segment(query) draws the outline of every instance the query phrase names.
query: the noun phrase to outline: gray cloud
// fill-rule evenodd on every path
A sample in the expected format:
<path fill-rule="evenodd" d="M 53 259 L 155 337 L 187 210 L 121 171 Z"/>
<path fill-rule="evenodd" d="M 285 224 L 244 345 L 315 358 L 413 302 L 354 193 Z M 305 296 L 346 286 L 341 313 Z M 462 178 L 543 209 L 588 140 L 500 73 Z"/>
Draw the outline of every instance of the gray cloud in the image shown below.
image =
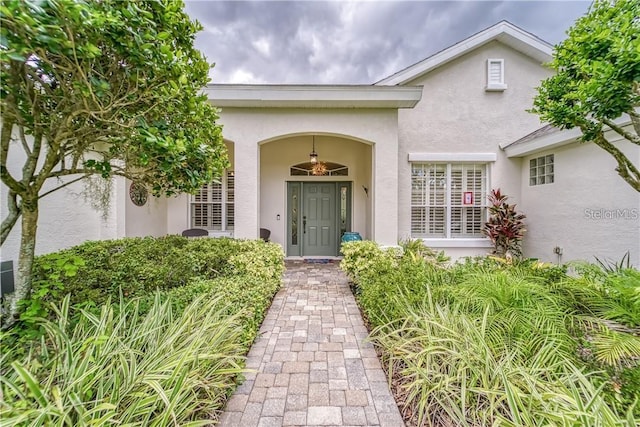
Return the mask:
<path fill-rule="evenodd" d="M 370 84 L 423 59 L 501 20 L 505 19 L 551 43 L 557 43 L 565 37 L 564 33 L 578 17 L 585 13 L 590 1 L 370 1 L 362 2 L 312 1 L 186 1 L 186 12 L 203 25 L 204 29 L 197 37 L 196 45 L 216 66 L 210 75 L 214 83 L 302 83 L 325 84 Z"/>

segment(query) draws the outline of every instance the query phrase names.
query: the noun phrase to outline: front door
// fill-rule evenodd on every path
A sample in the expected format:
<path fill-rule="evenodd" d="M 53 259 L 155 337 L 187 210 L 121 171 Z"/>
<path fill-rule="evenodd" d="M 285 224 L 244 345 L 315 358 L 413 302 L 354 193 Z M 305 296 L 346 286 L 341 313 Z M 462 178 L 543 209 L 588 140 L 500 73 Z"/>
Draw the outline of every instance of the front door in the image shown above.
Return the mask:
<path fill-rule="evenodd" d="M 350 183 L 340 182 L 289 182 L 288 187 L 288 210 L 287 255 L 292 256 L 338 256 L 340 237 L 350 223 L 350 204 L 346 200 L 350 193 Z"/>

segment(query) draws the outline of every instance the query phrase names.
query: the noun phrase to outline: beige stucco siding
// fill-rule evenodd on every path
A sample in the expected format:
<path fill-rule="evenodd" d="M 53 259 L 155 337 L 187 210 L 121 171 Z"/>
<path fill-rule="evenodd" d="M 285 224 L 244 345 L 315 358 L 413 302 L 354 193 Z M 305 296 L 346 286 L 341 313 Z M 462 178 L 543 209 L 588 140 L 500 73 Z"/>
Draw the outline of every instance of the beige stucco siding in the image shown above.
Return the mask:
<path fill-rule="evenodd" d="M 640 265 L 640 194 L 623 181 L 614 170 L 616 163 L 613 158 L 596 145 L 574 143 L 558 149 L 537 153 L 524 158 L 521 176 L 522 186 L 522 199 L 518 208 L 528 216 L 526 220 L 528 232 L 524 242 L 525 255 L 546 261 L 561 262 L 580 259 L 595 262 L 594 256 L 619 261 L 626 251 L 630 252 L 631 260 L 634 265 Z M 529 160 L 548 154 L 554 154 L 554 184 L 529 186 Z M 640 150 L 626 141 L 616 144 L 625 150 L 635 164 L 640 163 Z M 563 252 L 560 259 L 552 252 L 557 245 Z"/>
<path fill-rule="evenodd" d="M 494 41 L 463 56 L 407 84 L 424 86 L 422 99 L 413 109 L 399 110 L 398 192 L 400 209 L 399 222 L 399 237 L 406 238 L 410 236 L 410 165 L 408 161 L 408 153 L 495 153 L 497 160 L 490 165 L 489 185 L 493 188 L 499 187 L 515 201 L 520 201 L 520 160 L 507 158 L 499 148 L 499 144 L 514 141 L 541 126 L 537 116 L 524 111 L 531 107 L 536 85 L 552 73 L 537 62 L 505 45 Z M 487 62 L 489 58 L 504 59 L 506 91 L 501 92 L 485 92 Z M 485 253 L 487 250 L 468 250 L 467 254 Z"/>
<path fill-rule="evenodd" d="M 336 109 L 226 108 L 219 114 L 225 138 L 233 142 L 236 193 L 235 200 L 235 223 L 234 238 L 256 238 L 260 227 L 272 229 L 273 241 L 284 244 L 285 226 L 286 182 L 290 165 L 307 161 L 311 146 L 311 134 L 320 135 L 316 147 L 321 159 L 346 164 L 354 169 L 348 178 L 353 182 L 353 225 L 363 234 L 383 244 L 397 244 L 397 201 L 397 109 Z M 169 199 L 167 217 L 169 233 L 186 228 L 189 222 L 186 213 L 187 197 Z M 325 152 L 319 144 L 329 143 Z M 368 197 L 362 188 L 363 184 L 369 189 Z"/>

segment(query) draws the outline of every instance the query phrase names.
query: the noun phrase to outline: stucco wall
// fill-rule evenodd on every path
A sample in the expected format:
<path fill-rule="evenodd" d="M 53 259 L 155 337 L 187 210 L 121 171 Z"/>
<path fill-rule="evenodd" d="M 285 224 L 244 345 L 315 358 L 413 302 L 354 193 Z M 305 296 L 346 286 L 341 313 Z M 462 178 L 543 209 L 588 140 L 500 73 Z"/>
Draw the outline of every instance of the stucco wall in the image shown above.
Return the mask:
<path fill-rule="evenodd" d="M 399 117 L 398 193 L 400 210 L 399 225 L 399 237 L 404 238 L 410 237 L 410 177 L 411 171 L 408 153 L 495 153 L 498 160 L 490 165 L 489 187 L 495 188 L 499 187 L 515 201 L 520 201 L 520 159 L 508 159 L 499 148 L 499 144 L 514 141 L 540 127 L 539 119 L 525 110 L 531 107 L 536 85 L 552 73 L 530 58 L 498 42 L 494 41 L 463 56 L 407 84 L 424 86 L 422 99 L 414 109 L 400 110 Z M 506 91 L 500 92 L 486 92 L 486 63 L 489 58 L 504 59 Z M 451 254 L 466 253 L 470 255 L 486 253 L 486 250 L 476 248 L 460 252 L 448 249 Z"/>
<path fill-rule="evenodd" d="M 371 145 L 371 171 L 361 172 L 371 177 L 369 188 L 369 202 L 372 206 L 369 230 L 372 238 L 384 244 L 396 244 L 397 237 L 397 109 L 357 109 L 255 109 L 225 108 L 220 115 L 220 122 L 224 127 L 225 137 L 234 142 L 236 195 L 235 217 L 236 225 L 234 236 L 242 238 L 257 238 L 259 227 L 274 226 L 274 240 L 284 225 L 284 216 L 280 227 L 271 223 L 276 209 L 282 209 L 282 202 L 274 202 L 281 206 L 270 207 L 271 202 L 262 205 L 261 198 L 274 196 L 270 192 L 276 189 L 276 182 L 269 182 L 268 192 L 260 192 L 261 168 L 268 166 L 261 159 L 261 146 L 266 150 L 275 141 L 284 138 L 315 134 L 343 138 L 344 142 L 352 139 L 354 144 Z M 309 147 L 308 143 L 302 150 L 295 163 L 307 160 Z M 283 175 L 278 193 L 285 197 L 285 184 Z M 354 183 L 353 192 L 356 196 L 364 191 Z M 358 212 L 353 219 L 362 224 L 362 212 Z M 270 209 L 262 217 L 261 210 L 263 206 Z M 340 157 L 335 157 L 335 162 L 344 163 Z M 357 182 L 363 181 L 362 176 L 355 176 Z M 368 219 L 364 212 L 364 228 Z"/>
<path fill-rule="evenodd" d="M 312 145 L 311 136 L 301 136 L 285 138 L 261 145 L 260 152 L 261 159 L 260 190 L 261 194 L 260 215 L 260 226 L 271 230 L 271 240 L 285 246 L 287 217 L 286 181 L 352 181 L 352 230 L 359 232 L 365 238 L 370 238 L 371 234 L 367 222 L 368 197 L 362 186 L 370 188 L 370 178 L 371 146 L 360 142 L 332 136 L 320 135 L 315 137 L 315 146 L 321 161 L 343 164 L 349 168 L 349 176 L 306 177 L 302 176 L 290 176 L 290 166 L 308 161 Z M 276 219 L 280 214 L 280 220 Z"/>
<path fill-rule="evenodd" d="M 527 215 L 527 234 L 524 241 L 524 251 L 526 256 L 538 258 L 545 261 L 558 262 L 558 256 L 552 252 L 555 246 L 562 248 L 560 263 L 579 259 L 594 262 L 594 256 L 619 261 L 626 251 L 630 251 L 631 259 L 634 265 L 640 266 L 640 195 L 621 179 L 615 171 L 616 162 L 610 155 L 595 145 L 574 143 L 556 150 L 540 152 L 524 158 L 521 177 L 522 187 L 522 199 L 518 208 Z M 529 185 L 529 160 L 546 154 L 554 154 L 554 183 L 534 186 Z M 640 163 L 640 149 L 624 142 L 616 144 L 625 150 L 635 164 Z"/>
<path fill-rule="evenodd" d="M 130 197 L 126 197 L 126 233 L 127 237 L 160 236 L 167 234 L 167 203 L 166 198 L 162 197 L 158 198 L 149 195 L 146 205 L 141 206 L 137 206 L 131 201 Z M 126 185 L 127 192 L 131 183 L 127 180 Z"/>
<path fill-rule="evenodd" d="M 124 236 L 124 204 L 122 179 L 116 178 L 111 181 L 111 203 L 105 215 L 99 210 L 94 208 L 90 196 L 98 191 L 93 187 L 87 187 L 86 183 L 78 182 L 50 194 L 40 200 L 36 248 L 36 255 L 52 252 L 79 244 L 87 240 L 110 239 Z M 20 219 L 1 248 L 1 260 L 16 260 L 19 250 L 21 228 Z M 11 145 L 7 162 L 8 168 L 14 178 L 21 179 L 21 169 L 24 163 L 25 156 L 20 144 L 15 141 Z M 0 182 L 0 215 L 5 219 L 7 211 L 7 188 Z M 45 185 L 41 194 L 60 185 L 66 181 L 50 179 Z"/>

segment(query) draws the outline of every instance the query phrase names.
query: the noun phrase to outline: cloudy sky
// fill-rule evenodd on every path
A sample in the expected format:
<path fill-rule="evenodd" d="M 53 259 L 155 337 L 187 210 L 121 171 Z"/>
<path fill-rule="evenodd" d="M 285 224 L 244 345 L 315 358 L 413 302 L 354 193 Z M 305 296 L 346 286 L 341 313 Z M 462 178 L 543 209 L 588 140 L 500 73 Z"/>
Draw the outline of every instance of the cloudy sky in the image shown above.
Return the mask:
<path fill-rule="evenodd" d="M 591 1 L 317 1 L 224 1 L 186 0 L 186 12 L 205 27 L 196 40 L 196 45 L 216 67 L 211 73 L 212 83 L 371 84 L 502 20 L 507 20 L 552 44 L 559 43 L 565 36 L 565 32 L 577 18 L 587 11 Z"/>

